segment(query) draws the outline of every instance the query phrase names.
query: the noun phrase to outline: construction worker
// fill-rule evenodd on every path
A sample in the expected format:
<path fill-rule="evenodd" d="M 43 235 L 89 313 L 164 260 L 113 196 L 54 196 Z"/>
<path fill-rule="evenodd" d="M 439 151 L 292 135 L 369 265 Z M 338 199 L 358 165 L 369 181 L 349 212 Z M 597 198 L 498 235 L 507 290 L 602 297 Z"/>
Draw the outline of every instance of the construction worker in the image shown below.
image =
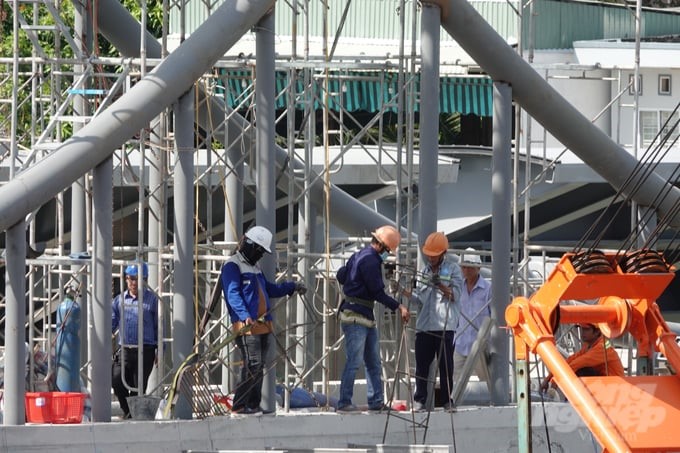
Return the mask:
<path fill-rule="evenodd" d="M 473 345 L 483 321 L 491 316 L 490 306 L 491 296 L 491 283 L 479 274 L 482 263 L 480 256 L 476 254 L 474 248 L 467 248 L 466 253 L 461 256 L 460 265 L 464 280 L 463 290 L 461 294 L 460 305 L 461 315 L 456 334 L 454 356 L 454 382 L 457 383 L 466 360 L 471 351 Z M 480 381 L 488 381 L 488 371 L 485 365 L 485 354 L 482 354 L 475 364 L 474 369 Z"/>
<path fill-rule="evenodd" d="M 237 251 L 223 266 L 221 272 L 221 280 L 224 296 L 234 332 L 238 334 L 235 341 L 242 357 L 243 364 L 241 370 L 240 381 L 235 390 L 232 412 L 244 414 L 261 414 L 263 410 L 260 406 L 264 369 L 265 354 L 273 331 L 273 322 L 270 299 L 291 295 L 295 292 L 305 294 L 307 289 L 302 281 L 287 281 L 276 284 L 268 281 L 257 264 L 265 253 L 271 253 L 272 233 L 264 227 L 254 226 L 248 230 L 240 240 Z"/>
<path fill-rule="evenodd" d="M 128 388 L 139 388 L 138 352 L 141 347 L 143 366 L 141 384 L 143 394 L 146 390 L 148 380 L 157 358 L 156 356 L 158 329 L 158 300 L 155 294 L 145 286 L 142 299 L 143 337 L 141 346 L 138 341 L 139 300 L 138 287 L 138 265 L 128 265 L 125 270 L 127 290 L 115 297 L 112 303 L 112 333 L 120 329 L 118 336 L 119 348 L 114 355 L 112 371 L 112 386 L 115 394 L 118 398 L 124 419 L 132 418 L 126 397 L 138 395 L 136 391 Z M 142 263 L 142 275 L 145 281 L 148 277 L 148 264 Z"/>
<path fill-rule="evenodd" d="M 346 363 L 341 377 L 340 394 L 337 410 L 349 412 L 358 410 L 352 402 L 355 375 L 362 361 L 366 369 L 367 387 L 368 410 L 379 411 L 385 410 L 383 386 L 381 376 L 382 371 L 379 347 L 379 340 L 373 311 L 376 300 L 393 311 L 399 311 L 403 323 L 408 323 L 410 316 L 408 309 L 386 293 L 381 270 L 382 263 L 390 253 L 394 253 L 402 239 L 396 228 L 388 225 L 377 228 L 373 233 L 370 245 L 354 253 L 343 267 L 337 271 L 337 280 L 343 287 L 344 298 L 340 307 L 340 319 L 343 332 L 346 357 Z"/>
<path fill-rule="evenodd" d="M 434 232 L 427 237 L 422 248 L 425 264 L 415 289 L 411 292 L 407 288 L 403 294 L 418 306 L 418 317 L 416 323 L 415 352 L 416 366 L 416 389 L 413 398 L 413 409 L 416 411 L 425 410 L 428 397 L 428 387 L 430 367 L 436 356 L 438 362 L 440 385 L 440 401 L 435 403 L 447 410 L 453 410 L 451 398 L 454 368 L 453 355 L 454 336 L 458 322 L 460 307 L 460 299 L 463 282 L 461 271 L 457 263 L 447 255 L 449 241 L 443 232 Z"/>
<path fill-rule="evenodd" d="M 580 323 L 579 327 L 582 344 L 581 349 L 567 358 L 567 362 L 577 376 L 581 377 L 586 376 L 618 376 L 623 377 L 625 373 L 622 363 L 617 353 L 607 338 L 603 336 L 600 330 L 596 325 L 588 323 Z M 552 373 L 549 373 L 542 382 L 541 387 L 541 391 L 547 391 L 550 385 L 555 386 Z"/>

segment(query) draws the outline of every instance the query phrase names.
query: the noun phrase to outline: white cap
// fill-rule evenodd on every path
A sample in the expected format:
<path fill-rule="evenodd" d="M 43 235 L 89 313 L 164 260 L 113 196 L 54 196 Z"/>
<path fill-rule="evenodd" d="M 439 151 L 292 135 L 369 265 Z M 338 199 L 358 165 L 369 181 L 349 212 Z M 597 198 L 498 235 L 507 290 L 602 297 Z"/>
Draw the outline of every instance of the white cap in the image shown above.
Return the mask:
<path fill-rule="evenodd" d="M 261 246 L 267 253 L 271 253 L 272 233 L 267 229 L 263 227 L 259 226 L 254 226 L 245 233 L 245 237 L 251 240 L 256 244 Z"/>
<path fill-rule="evenodd" d="M 460 261 L 460 266 L 473 267 L 481 267 L 482 263 L 480 256 L 476 254 L 466 253 L 461 256 Z M 469 252 L 475 252 L 475 249 L 471 248 L 468 248 L 464 251 Z"/>

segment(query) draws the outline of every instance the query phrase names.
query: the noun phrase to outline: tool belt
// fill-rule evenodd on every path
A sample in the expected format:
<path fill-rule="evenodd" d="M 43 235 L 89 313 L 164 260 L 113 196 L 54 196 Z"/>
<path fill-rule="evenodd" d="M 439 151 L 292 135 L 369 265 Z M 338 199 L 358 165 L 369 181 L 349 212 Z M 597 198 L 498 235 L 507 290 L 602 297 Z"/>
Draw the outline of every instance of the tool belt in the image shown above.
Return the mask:
<path fill-rule="evenodd" d="M 346 302 L 353 304 L 361 305 L 370 309 L 373 310 L 375 303 L 376 302 L 372 300 L 368 300 L 356 297 L 350 296 L 346 296 L 345 298 Z"/>
<path fill-rule="evenodd" d="M 349 310 L 344 310 L 339 313 L 339 318 L 341 323 L 346 324 L 357 324 L 368 328 L 372 328 L 376 327 L 376 322 L 359 313 Z"/>
<path fill-rule="evenodd" d="M 269 321 L 254 321 L 247 329 L 244 322 L 240 321 L 235 321 L 232 325 L 232 329 L 233 333 L 241 335 L 258 335 L 272 333 L 273 331 L 273 325 L 272 321 L 268 320 Z"/>

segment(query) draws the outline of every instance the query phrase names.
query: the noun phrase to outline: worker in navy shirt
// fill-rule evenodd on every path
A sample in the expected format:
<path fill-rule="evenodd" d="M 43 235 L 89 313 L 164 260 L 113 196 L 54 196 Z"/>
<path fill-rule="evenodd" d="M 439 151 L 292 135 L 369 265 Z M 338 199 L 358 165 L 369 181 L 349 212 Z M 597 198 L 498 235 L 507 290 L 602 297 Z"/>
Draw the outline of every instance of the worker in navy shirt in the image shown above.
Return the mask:
<path fill-rule="evenodd" d="M 277 283 L 268 282 L 257 263 L 265 253 L 271 253 L 272 233 L 264 227 L 254 226 L 247 231 L 239 243 L 238 251 L 223 265 L 221 272 L 221 283 L 233 330 L 238 335 L 235 340 L 242 357 L 241 377 L 234 393 L 232 412 L 242 414 L 261 414 L 261 392 L 264 374 L 264 365 L 265 355 L 273 330 L 270 298 L 276 298 L 296 293 L 305 294 L 307 289 L 302 281 L 288 281 Z"/>
<path fill-rule="evenodd" d="M 379 347 L 379 340 L 373 311 L 375 300 L 393 311 L 399 310 L 402 321 L 408 323 L 410 316 L 408 309 L 386 293 L 381 268 L 383 262 L 391 252 L 395 251 L 402 239 L 399 233 L 393 226 L 382 226 L 372 233 L 372 240 L 370 245 L 354 253 L 343 267 L 339 269 L 336 276 L 339 283 L 343 285 L 344 299 L 340 307 L 340 319 L 343 332 L 346 357 L 345 367 L 341 376 L 340 396 L 337 410 L 349 412 L 358 410 L 352 401 L 355 376 L 360 364 L 364 362 L 367 381 L 367 399 L 369 410 L 381 410 L 386 409 L 381 375 L 382 371 Z"/>
<path fill-rule="evenodd" d="M 137 390 L 141 383 L 142 389 L 142 395 L 146 390 L 147 382 L 156 361 L 156 352 L 158 337 L 158 301 L 156 295 L 149 289 L 145 287 L 142 302 L 141 313 L 143 328 L 143 335 L 142 342 L 138 342 L 138 323 L 140 315 L 138 288 L 138 265 L 130 265 L 125 268 L 126 283 L 127 289 L 113 300 L 112 307 L 112 332 L 119 330 L 118 339 L 119 347 L 114 356 L 112 371 L 112 387 L 119 401 L 124 418 L 130 418 L 130 411 L 127 401 L 127 396 L 137 396 Z M 143 369 L 143 379 L 139 383 L 138 352 L 141 348 L 142 353 Z M 147 264 L 143 262 L 142 270 L 144 280 L 148 279 L 148 269 Z"/>

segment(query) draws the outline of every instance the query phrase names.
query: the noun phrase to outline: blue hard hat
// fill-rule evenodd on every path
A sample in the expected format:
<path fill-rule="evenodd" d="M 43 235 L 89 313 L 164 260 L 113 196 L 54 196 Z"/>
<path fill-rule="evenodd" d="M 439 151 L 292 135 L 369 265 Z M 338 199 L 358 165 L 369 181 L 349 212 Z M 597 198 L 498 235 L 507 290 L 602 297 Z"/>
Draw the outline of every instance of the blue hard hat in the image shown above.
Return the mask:
<path fill-rule="evenodd" d="M 138 274 L 138 269 L 137 265 L 128 265 L 125 270 L 125 275 L 130 276 L 136 277 Z M 146 263 L 143 263 L 143 278 L 146 279 L 148 278 L 148 267 Z"/>

